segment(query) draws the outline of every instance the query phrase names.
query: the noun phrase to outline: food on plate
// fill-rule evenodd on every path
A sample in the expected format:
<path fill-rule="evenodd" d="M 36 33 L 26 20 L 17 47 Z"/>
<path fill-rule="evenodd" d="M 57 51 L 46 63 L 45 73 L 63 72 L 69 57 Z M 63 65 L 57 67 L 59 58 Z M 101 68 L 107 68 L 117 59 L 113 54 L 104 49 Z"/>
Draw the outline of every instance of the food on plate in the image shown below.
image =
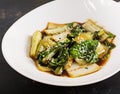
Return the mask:
<path fill-rule="evenodd" d="M 89 74 L 97 71 L 100 70 L 103 65 L 108 59 L 110 56 L 111 50 L 116 47 L 113 41 L 115 39 L 116 35 L 106 30 L 102 27 L 98 25 L 93 21 L 90 19 L 83 23 L 75 22 L 74 22 L 63 24 L 58 24 L 50 22 L 48 23 L 46 28 L 40 32 L 41 31 L 37 31 L 33 33 L 32 37 L 30 53 L 30 57 L 34 60 L 37 67 L 40 71 L 48 72 L 52 73 L 56 75 L 62 76 L 62 75 L 66 74 L 70 77 L 77 77 Z"/>

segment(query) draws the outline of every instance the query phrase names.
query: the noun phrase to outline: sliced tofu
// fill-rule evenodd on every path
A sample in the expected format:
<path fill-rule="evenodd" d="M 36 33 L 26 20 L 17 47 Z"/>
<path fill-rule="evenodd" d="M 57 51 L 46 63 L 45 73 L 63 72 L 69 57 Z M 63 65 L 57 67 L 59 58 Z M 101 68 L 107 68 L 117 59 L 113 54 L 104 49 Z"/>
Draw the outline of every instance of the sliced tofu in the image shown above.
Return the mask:
<path fill-rule="evenodd" d="M 100 35 L 100 40 L 101 42 L 105 41 L 108 37 L 108 34 L 104 31 L 106 30 L 102 29 L 98 32 L 99 37 Z"/>
<path fill-rule="evenodd" d="M 100 66 L 96 64 L 91 64 L 83 66 L 79 66 L 77 63 L 73 63 L 71 67 L 66 70 L 69 76 L 72 77 L 77 77 L 89 74 L 97 71 L 100 70 Z"/>
<path fill-rule="evenodd" d="M 47 29 L 52 29 L 65 26 L 65 24 L 59 24 L 51 22 L 48 22 L 47 27 Z"/>
<path fill-rule="evenodd" d="M 35 58 L 36 52 L 37 47 L 42 37 L 42 33 L 39 31 L 37 31 L 33 33 L 31 44 L 30 55 L 32 58 Z"/>
<path fill-rule="evenodd" d="M 71 33 L 67 31 L 59 34 L 57 34 L 52 36 L 52 39 L 56 41 L 57 42 L 64 40 L 67 36 L 67 35 Z"/>
<path fill-rule="evenodd" d="M 100 58 L 102 54 L 105 53 L 105 49 L 103 45 L 99 42 L 97 47 L 96 50 L 97 53 Z"/>
<path fill-rule="evenodd" d="M 45 33 L 49 35 L 59 34 L 60 33 L 65 32 L 67 27 L 65 26 L 61 27 L 59 27 L 51 29 L 48 29 L 44 30 Z"/>
<path fill-rule="evenodd" d="M 109 51 L 109 47 L 102 44 L 103 48 L 104 48 L 105 52 L 101 53 L 99 56 L 99 58 L 103 58 Z"/>
<path fill-rule="evenodd" d="M 102 28 L 95 23 L 95 22 L 90 19 L 88 21 L 87 19 L 87 23 L 86 21 L 82 26 L 85 30 L 91 32 L 100 31 L 101 29 Z"/>
<path fill-rule="evenodd" d="M 49 39 L 44 39 L 42 40 L 42 44 L 45 48 L 49 48 L 55 46 L 56 44 L 53 40 Z"/>

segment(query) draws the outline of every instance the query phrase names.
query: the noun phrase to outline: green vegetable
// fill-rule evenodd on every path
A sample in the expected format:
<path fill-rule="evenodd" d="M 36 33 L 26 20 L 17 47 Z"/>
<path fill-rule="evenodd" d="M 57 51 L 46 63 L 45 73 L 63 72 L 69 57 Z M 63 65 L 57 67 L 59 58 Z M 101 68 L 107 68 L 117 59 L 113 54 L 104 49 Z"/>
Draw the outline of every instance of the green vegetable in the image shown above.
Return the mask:
<path fill-rule="evenodd" d="M 67 36 L 72 37 L 73 37 L 73 38 L 77 36 L 81 33 L 85 31 L 85 29 L 83 29 L 81 25 L 77 23 L 73 22 L 75 23 L 72 23 L 68 24 L 68 30 L 72 31 L 70 32 L 72 33 Z"/>
<path fill-rule="evenodd" d="M 64 69 L 64 67 L 66 64 L 68 60 L 69 52 L 68 54 L 68 49 L 64 47 L 65 48 L 60 48 L 58 52 L 57 52 L 55 57 L 53 58 L 49 64 L 49 67 L 51 67 L 53 72 L 57 75 L 61 75 Z"/>
<path fill-rule="evenodd" d="M 101 42 L 105 41 L 108 37 L 108 36 L 104 30 L 102 35 L 101 31 L 102 32 L 102 30 L 100 31 L 95 31 L 94 34 L 93 39 L 95 40 L 99 40 Z"/>
<path fill-rule="evenodd" d="M 108 38 L 115 38 L 117 36 L 115 35 L 114 34 L 110 32 L 105 32 L 108 34 Z"/>
<path fill-rule="evenodd" d="M 89 63 L 94 63 L 98 61 L 98 56 L 96 52 L 96 48 L 98 44 L 98 40 L 85 40 L 87 41 L 83 41 L 78 44 L 77 43 L 71 47 L 69 51 L 70 51 L 70 55 L 75 58 L 77 57 L 84 60 Z"/>
<path fill-rule="evenodd" d="M 63 67 L 62 66 L 58 66 L 55 70 L 54 73 L 57 75 L 62 75 L 63 71 Z"/>
<path fill-rule="evenodd" d="M 32 45 L 34 49 L 31 51 L 33 54 L 31 54 L 32 58 L 36 61 L 37 61 L 37 68 L 43 71 L 51 71 L 56 75 L 62 75 L 64 70 L 65 71 L 69 73 L 67 74 L 71 74 L 73 70 L 73 72 L 77 72 L 79 71 L 84 73 L 75 73 L 71 75 L 78 74 L 84 74 L 89 67 L 87 66 L 91 66 L 93 62 L 95 66 L 95 69 L 97 66 L 98 70 L 100 68 L 96 63 L 103 61 L 101 60 L 105 60 L 109 57 L 111 49 L 115 48 L 115 44 L 113 42 L 115 35 L 110 32 L 106 31 L 106 30 L 99 26 L 94 22 L 92 20 L 88 20 L 88 21 L 82 24 L 75 22 L 67 24 L 62 25 L 53 23 L 49 23 L 47 28 L 42 32 L 44 33 L 37 32 L 34 34 L 33 35 L 33 40 L 34 38 Z M 85 66 L 85 68 L 84 69 L 81 67 Z M 44 35 L 42 36 L 42 38 L 40 34 Z M 72 71 L 67 71 L 70 69 Z M 92 69 L 94 67 L 93 65 Z M 33 57 L 34 54 L 34 58 Z"/>
<path fill-rule="evenodd" d="M 91 32 L 100 31 L 102 28 L 99 26 L 93 21 L 89 19 L 89 20 L 86 21 L 82 26 L 86 31 Z"/>
<path fill-rule="evenodd" d="M 56 58 L 52 59 L 50 63 L 48 64 L 51 66 L 56 66 L 54 67 L 60 66 L 64 66 L 65 65 L 67 60 L 68 60 L 69 52 L 68 54 L 68 49 L 64 47 L 65 48 L 60 48 L 58 53 L 57 54 Z"/>
<path fill-rule="evenodd" d="M 98 36 L 99 31 L 95 31 L 93 36 L 93 40 L 99 40 L 100 39 L 99 34 Z"/>
<path fill-rule="evenodd" d="M 47 65 L 52 65 L 53 66 L 51 63 L 54 63 L 54 65 L 55 67 L 55 64 L 63 62 L 65 59 L 61 57 L 65 56 L 68 51 L 69 50 L 65 50 L 68 49 L 65 47 L 67 47 L 69 42 L 71 41 L 67 40 L 64 42 L 58 42 L 56 46 L 55 44 L 55 46 L 50 48 L 50 49 L 45 50 L 39 53 L 38 52 L 38 57 L 37 57 L 39 61 L 40 64 L 43 63 Z M 54 56 L 55 55 L 58 54 L 57 58 L 58 56 L 58 58 L 53 59 L 55 60 L 52 59 Z M 48 62 L 52 62 L 50 63 Z M 61 62 L 58 62 L 59 61 Z"/>
<path fill-rule="evenodd" d="M 105 47 L 106 46 L 111 50 L 116 47 L 116 45 L 112 43 L 110 43 L 106 41 L 104 43 Z"/>
<path fill-rule="evenodd" d="M 98 41 L 103 42 L 107 40 L 108 39 L 110 39 L 111 43 L 112 41 L 116 36 L 110 32 L 104 31 L 106 30 L 101 29 L 100 31 L 95 31 L 94 34 L 93 39 L 96 40 L 100 40 Z"/>

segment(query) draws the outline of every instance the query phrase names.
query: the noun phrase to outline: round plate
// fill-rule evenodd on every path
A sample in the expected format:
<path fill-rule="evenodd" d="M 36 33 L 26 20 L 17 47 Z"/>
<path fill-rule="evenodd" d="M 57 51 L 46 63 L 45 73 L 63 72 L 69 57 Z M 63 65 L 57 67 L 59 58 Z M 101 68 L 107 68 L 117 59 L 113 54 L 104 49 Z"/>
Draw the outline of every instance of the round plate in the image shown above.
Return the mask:
<path fill-rule="evenodd" d="M 6 33 L 3 38 L 2 43 L 2 51 L 5 58 L 9 65 L 18 72 L 23 75 L 33 80 L 44 83 L 52 85 L 63 86 L 77 86 L 86 85 L 98 82 L 110 77 L 116 73 L 120 70 L 120 58 L 119 60 L 120 52 L 120 27 L 119 29 L 120 21 L 120 5 L 111 0 L 56 0 L 58 1 L 53 1 L 37 8 L 28 13 L 13 24 Z M 75 78 L 63 77 L 52 75 L 48 73 L 42 72 L 37 69 L 34 63 L 30 57 L 29 58 L 30 39 L 33 33 L 37 30 L 41 30 L 45 28 L 48 22 L 63 23 L 74 22 L 72 21 L 83 22 L 90 18 L 94 20 L 98 23 L 98 24 L 102 26 L 107 30 L 108 30 L 118 36 L 115 39 L 116 48 L 114 49 L 113 50 L 110 58 L 106 65 L 99 71 L 85 76 Z"/>

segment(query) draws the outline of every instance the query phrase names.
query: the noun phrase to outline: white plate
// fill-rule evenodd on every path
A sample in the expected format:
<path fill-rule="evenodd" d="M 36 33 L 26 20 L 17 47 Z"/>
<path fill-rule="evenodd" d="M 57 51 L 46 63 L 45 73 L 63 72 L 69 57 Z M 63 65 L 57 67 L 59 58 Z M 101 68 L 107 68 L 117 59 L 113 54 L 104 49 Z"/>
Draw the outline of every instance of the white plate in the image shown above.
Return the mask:
<path fill-rule="evenodd" d="M 36 81 L 48 84 L 60 86 L 78 86 L 90 84 L 98 82 L 110 77 L 116 73 L 120 70 L 120 58 L 119 60 L 120 53 L 120 5 L 115 2 L 111 0 L 56 0 L 58 1 L 53 1 L 37 8 L 27 14 L 14 23 L 9 29 L 6 33 L 3 39 L 2 44 L 2 51 L 5 58 L 9 65 L 18 72 L 23 75 L 27 77 Z M 96 21 L 105 28 L 110 31 L 117 35 L 116 40 L 115 38 L 115 43 L 117 47 L 113 50 L 110 58 L 106 65 L 99 71 L 95 73 L 89 75 L 76 78 L 61 77 L 52 75 L 44 72 L 39 71 L 34 64 L 34 63 L 30 57 L 29 57 L 30 37 L 37 29 L 41 30 L 45 28 L 47 23 L 47 22 L 66 23 L 75 21 L 79 22 L 83 22 L 88 19 L 89 18 L 90 18 Z"/>

